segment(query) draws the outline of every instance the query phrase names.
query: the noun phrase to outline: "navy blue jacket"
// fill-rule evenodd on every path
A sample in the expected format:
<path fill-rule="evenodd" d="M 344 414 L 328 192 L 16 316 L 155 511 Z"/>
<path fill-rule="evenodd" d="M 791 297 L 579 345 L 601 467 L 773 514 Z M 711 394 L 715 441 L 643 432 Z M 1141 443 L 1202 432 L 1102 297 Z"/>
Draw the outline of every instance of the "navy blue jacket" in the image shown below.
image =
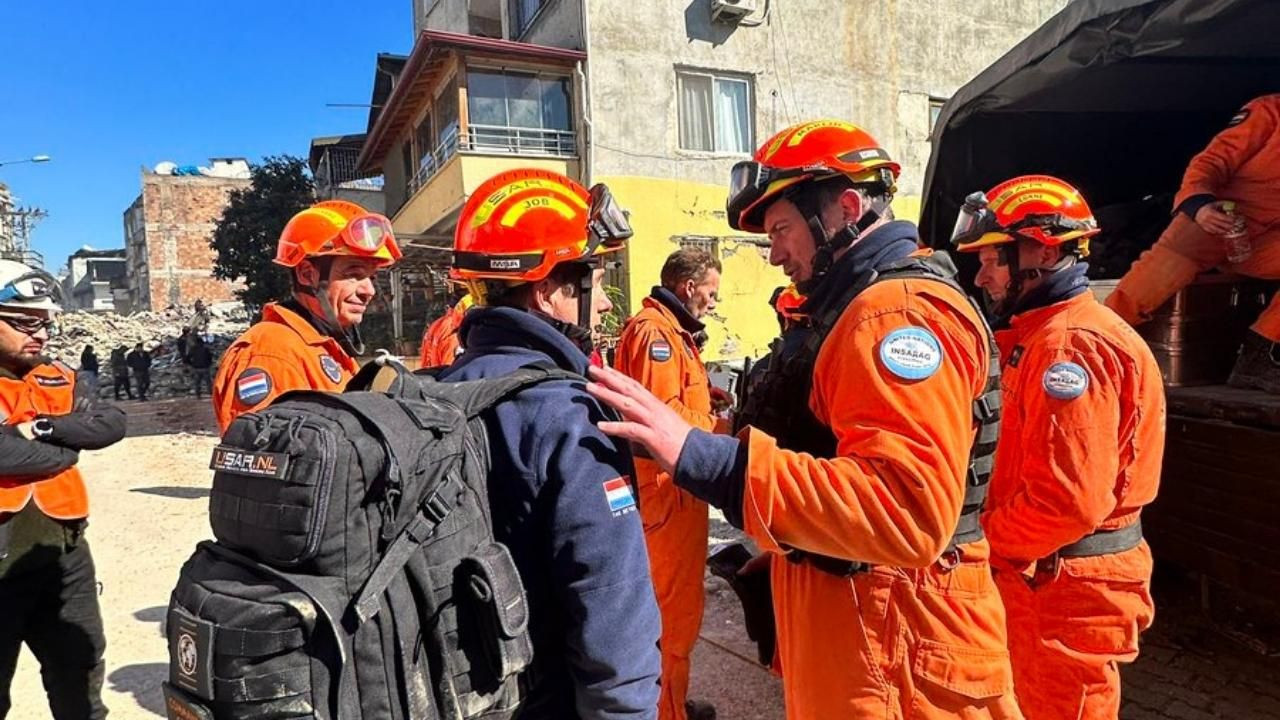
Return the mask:
<path fill-rule="evenodd" d="M 552 380 L 523 391 L 493 409 L 485 418 L 492 450 L 489 497 L 496 538 L 510 549 L 528 594 L 535 659 L 534 686 L 518 717 L 522 720 L 600 720 L 657 718 L 660 620 L 650 578 L 647 551 L 631 485 L 634 476 L 630 452 L 595 427 L 607 415 L 580 383 Z M 586 375 L 587 356 L 548 323 L 531 314 L 508 308 L 477 308 L 468 312 L 459 330 L 466 350 L 440 378 L 448 382 L 501 376 L 532 364 L 548 364 Z"/>

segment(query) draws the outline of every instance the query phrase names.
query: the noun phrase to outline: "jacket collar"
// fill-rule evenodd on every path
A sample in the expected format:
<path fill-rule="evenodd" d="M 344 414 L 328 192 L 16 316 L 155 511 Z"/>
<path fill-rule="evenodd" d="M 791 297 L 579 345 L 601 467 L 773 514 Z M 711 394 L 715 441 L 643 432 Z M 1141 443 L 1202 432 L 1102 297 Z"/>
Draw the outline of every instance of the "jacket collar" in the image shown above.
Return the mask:
<path fill-rule="evenodd" d="M 673 292 L 661 286 L 657 286 L 652 289 L 650 296 L 641 301 L 644 306 L 654 308 L 673 324 L 680 328 L 683 332 L 691 337 L 705 330 L 705 324 L 694 318 L 684 305 Z"/>
<path fill-rule="evenodd" d="M 263 307 L 262 316 L 263 320 L 283 324 L 299 335 L 307 345 L 320 346 L 329 344 L 338 345 L 337 340 L 331 336 L 323 333 L 315 326 L 309 318 L 309 314 L 297 303 L 292 301 L 287 303 L 269 303 Z"/>
<path fill-rule="evenodd" d="M 812 316 L 829 303 L 837 301 L 845 289 L 856 283 L 860 275 L 906 258 L 919 249 L 919 236 L 915 226 L 906 221 L 890 221 L 859 240 L 837 260 L 809 294 L 800 310 L 803 314 Z"/>
<path fill-rule="evenodd" d="M 476 307 L 466 313 L 459 329 L 460 337 L 464 338 L 464 363 L 477 356 L 497 354 L 518 354 L 521 349 L 544 356 L 559 368 L 586 375 L 589 359 L 575 344 L 545 321 L 530 312 L 504 307 Z"/>

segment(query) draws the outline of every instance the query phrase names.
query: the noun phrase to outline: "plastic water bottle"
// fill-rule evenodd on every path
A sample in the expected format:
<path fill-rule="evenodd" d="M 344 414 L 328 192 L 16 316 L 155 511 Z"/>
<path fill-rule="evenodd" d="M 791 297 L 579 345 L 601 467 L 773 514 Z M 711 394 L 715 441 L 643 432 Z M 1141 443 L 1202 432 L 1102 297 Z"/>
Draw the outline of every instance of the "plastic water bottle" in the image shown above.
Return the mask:
<path fill-rule="evenodd" d="M 1227 259 L 1229 263 L 1236 264 L 1242 263 L 1250 257 L 1253 249 L 1251 241 L 1247 232 L 1244 218 L 1237 213 L 1236 202 L 1225 202 L 1222 207 L 1223 211 L 1233 219 L 1233 229 L 1223 236 L 1227 252 Z"/>

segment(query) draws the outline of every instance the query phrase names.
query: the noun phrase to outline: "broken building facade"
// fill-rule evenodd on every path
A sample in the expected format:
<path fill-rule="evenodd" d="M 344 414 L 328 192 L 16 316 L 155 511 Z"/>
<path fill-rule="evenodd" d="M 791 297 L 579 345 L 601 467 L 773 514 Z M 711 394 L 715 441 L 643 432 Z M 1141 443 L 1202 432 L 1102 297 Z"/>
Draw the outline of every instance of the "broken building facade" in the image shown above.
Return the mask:
<path fill-rule="evenodd" d="M 215 228 L 232 191 L 249 187 L 249 179 L 192 175 L 166 175 L 144 170 L 141 176 L 142 192 L 124 214 L 127 301 L 121 312 L 162 310 L 168 307 L 189 305 L 201 298 L 206 304 L 236 300 L 234 292 L 242 286 L 238 283 L 215 279 L 212 274 L 215 254 L 210 245 Z"/>

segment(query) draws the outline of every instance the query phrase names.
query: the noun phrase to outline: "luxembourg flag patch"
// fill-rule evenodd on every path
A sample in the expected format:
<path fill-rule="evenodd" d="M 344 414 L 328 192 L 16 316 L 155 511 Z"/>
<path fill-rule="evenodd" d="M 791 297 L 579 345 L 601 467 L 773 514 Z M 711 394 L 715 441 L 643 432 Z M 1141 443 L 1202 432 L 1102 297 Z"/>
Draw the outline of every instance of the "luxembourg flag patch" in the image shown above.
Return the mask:
<path fill-rule="evenodd" d="M 624 476 L 603 482 L 603 485 L 610 510 L 615 517 L 634 511 L 636 507 L 636 501 L 628 477 Z"/>

